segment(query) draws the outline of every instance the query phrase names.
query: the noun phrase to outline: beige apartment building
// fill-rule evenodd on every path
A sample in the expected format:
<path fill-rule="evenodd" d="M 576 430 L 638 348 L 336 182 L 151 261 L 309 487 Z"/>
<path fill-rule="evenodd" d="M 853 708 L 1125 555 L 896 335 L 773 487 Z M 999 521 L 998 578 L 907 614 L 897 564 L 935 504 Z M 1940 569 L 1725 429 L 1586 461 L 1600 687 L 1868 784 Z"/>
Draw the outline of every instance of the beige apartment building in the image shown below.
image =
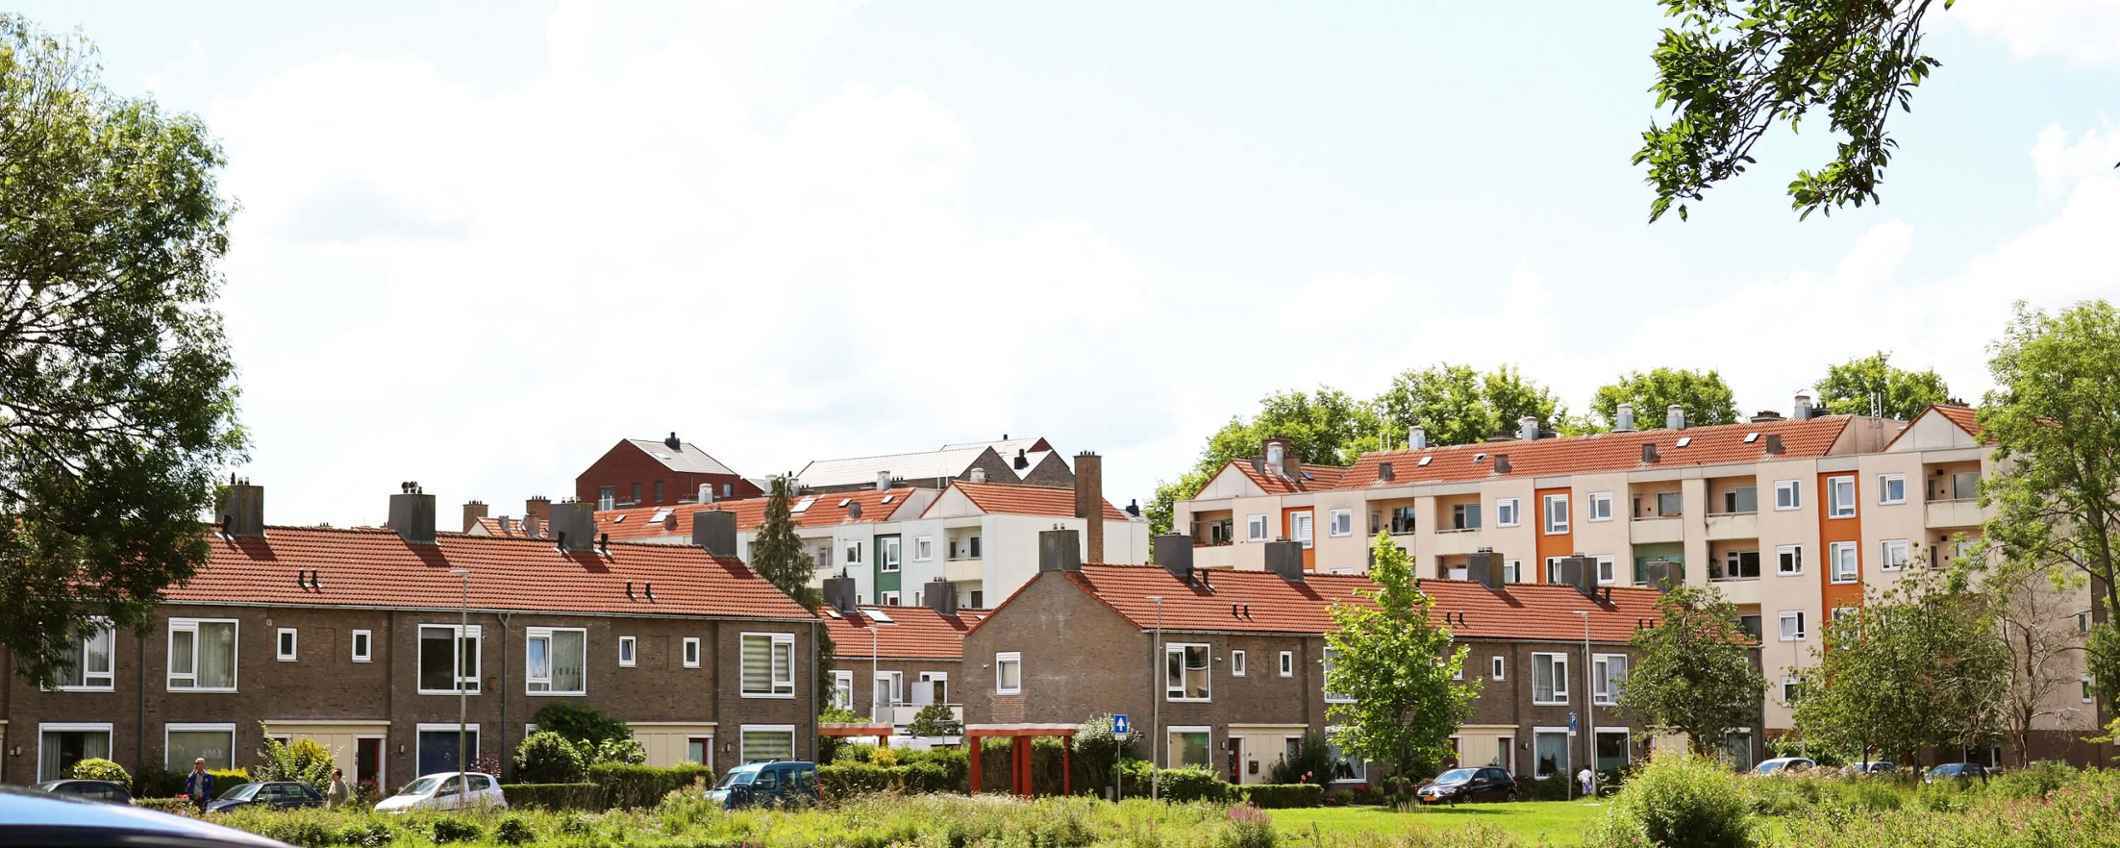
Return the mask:
<path fill-rule="evenodd" d="M 1800 395 L 1793 416 L 1766 413 L 1738 424 L 1688 428 L 1676 406 L 1655 429 L 1639 429 L 1623 404 L 1615 432 L 1561 439 L 1537 431 L 1536 421 L 1522 421 L 1517 438 L 1433 448 L 1414 427 L 1404 449 L 1366 454 L 1349 467 L 1299 465 L 1279 440 L 1268 440 L 1259 458 L 1231 462 L 1190 500 L 1175 504 L 1173 531 L 1192 535 L 1196 567 L 1262 570 L 1267 542 L 1300 542 L 1306 569 L 1324 572 L 1365 572 L 1371 539 L 1385 532 L 1413 557 L 1420 577 L 1463 579 L 1468 554 L 1499 553 L 1510 583 L 1550 583 L 1559 559 L 1576 553 L 1595 559 L 1600 584 L 1642 585 L 1653 568 L 1675 564 L 1691 585 L 1713 585 L 1742 610 L 1747 628 L 1759 638 L 1769 685 L 1765 722 L 1769 735 L 1791 728 L 1792 667 L 1809 664 L 1829 615 L 1861 604 L 1867 590 L 1889 587 L 1910 567 L 1953 560 L 1978 538 L 1985 515 L 1977 500 L 1980 479 L 1992 469 L 1992 448 L 1981 440 L 1972 408 L 1936 405 L 1910 422 L 1870 416 L 1823 415 Z M 2069 687 L 2058 698 L 2035 757 L 2088 757 L 2078 738 L 2103 725 L 2086 687 Z M 2057 624 L 2084 631 L 2101 616 L 2087 588 L 2055 603 Z"/>

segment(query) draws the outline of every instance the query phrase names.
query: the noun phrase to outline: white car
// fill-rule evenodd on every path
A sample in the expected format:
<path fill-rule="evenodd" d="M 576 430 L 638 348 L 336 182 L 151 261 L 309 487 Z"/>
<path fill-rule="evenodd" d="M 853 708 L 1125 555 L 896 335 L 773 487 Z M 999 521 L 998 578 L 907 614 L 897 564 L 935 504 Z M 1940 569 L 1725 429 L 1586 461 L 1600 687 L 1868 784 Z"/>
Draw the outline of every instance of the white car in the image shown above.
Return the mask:
<path fill-rule="evenodd" d="M 1811 759 L 1800 757 L 1783 757 L 1764 760 L 1755 767 L 1754 773 L 1761 775 L 1789 774 L 1803 772 L 1816 767 L 1816 763 Z"/>
<path fill-rule="evenodd" d="M 377 804 L 376 811 L 397 813 L 415 810 L 449 810 L 478 808 L 505 809 L 507 805 L 498 781 L 490 775 L 479 773 L 438 773 L 420 777 L 407 784 L 396 793 Z"/>

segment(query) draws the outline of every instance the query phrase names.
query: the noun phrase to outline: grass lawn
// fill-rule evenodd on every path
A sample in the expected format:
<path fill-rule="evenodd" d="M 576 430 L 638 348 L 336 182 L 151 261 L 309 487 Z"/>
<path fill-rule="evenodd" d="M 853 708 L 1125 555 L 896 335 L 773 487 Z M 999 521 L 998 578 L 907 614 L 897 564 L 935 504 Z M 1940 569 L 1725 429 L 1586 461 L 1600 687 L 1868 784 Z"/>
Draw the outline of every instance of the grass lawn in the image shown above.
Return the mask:
<path fill-rule="evenodd" d="M 1587 828 L 1604 812 L 1605 802 L 1581 801 L 1548 801 L 1540 802 L 1487 803 L 1429 807 L 1401 813 L 1386 807 L 1367 806 L 1279 809 L 1269 811 L 1276 829 L 1302 846 L 1315 828 L 1329 846 L 1335 837 L 1367 832 L 1391 835 L 1413 828 L 1456 829 L 1476 824 L 1497 828 L 1536 845 L 1541 839 L 1553 845 L 1579 845 Z"/>

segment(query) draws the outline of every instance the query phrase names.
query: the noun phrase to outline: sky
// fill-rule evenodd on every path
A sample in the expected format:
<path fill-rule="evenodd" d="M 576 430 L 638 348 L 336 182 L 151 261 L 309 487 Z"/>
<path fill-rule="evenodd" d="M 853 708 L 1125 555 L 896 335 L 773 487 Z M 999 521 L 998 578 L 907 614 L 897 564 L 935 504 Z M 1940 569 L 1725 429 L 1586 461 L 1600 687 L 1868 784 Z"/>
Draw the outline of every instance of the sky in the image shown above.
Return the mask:
<path fill-rule="evenodd" d="M 1719 370 L 1744 410 L 1783 409 L 1831 363 L 1884 350 L 1901 366 L 1937 369 L 1969 400 L 1990 387 L 1984 360 L 2017 299 L 2048 309 L 2119 294 L 2120 0 L 1963 0 L 1934 20 L 1926 48 L 1944 64 L 1890 126 L 1900 144 L 1877 205 L 1799 221 L 1782 192 L 1792 174 L 1831 155 L 1824 119 L 1761 144 L 1752 174 L 1713 190 L 1687 221 L 1646 222 L 1649 193 L 1629 159 L 1649 121 L 1659 3 L 983 3 L 534 3 L 190 4 L 33 0 L 17 9 L 47 29 L 77 30 L 100 46 L 106 86 L 203 117 L 229 157 L 222 186 L 238 203 L 221 296 L 253 450 L 239 472 L 266 488 L 269 523 L 379 524 L 400 481 L 418 480 L 446 506 L 475 497 L 515 515 L 528 495 L 568 496 L 573 477 L 620 438 L 678 434 L 751 477 L 794 470 L 812 458 L 881 454 L 1032 432 L 1105 457 L 1106 495 L 1121 506 L 1191 466 L 1209 433 L 1271 391 L 1331 386 L 1369 397 L 1400 371 L 1446 361 L 1517 366 L 1579 411 L 1597 386 L 1626 371 L 1664 366 Z"/>

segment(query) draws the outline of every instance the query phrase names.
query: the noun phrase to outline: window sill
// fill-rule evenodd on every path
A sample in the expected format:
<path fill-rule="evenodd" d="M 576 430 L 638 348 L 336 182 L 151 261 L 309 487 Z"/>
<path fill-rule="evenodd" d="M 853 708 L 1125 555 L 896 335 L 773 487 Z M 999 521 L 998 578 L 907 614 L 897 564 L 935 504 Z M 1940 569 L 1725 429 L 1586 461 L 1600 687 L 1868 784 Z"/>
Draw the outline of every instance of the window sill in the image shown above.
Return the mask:
<path fill-rule="evenodd" d="M 776 699 L 791 700 L 796 697 L 793 692 L 781 693 L 759 693 L 745 692 L 740 694 L 740 697 L 748 699 Z"/>
<path fill-rule="evenodd" d="M 697 669 L 701 667 L 700 663 L 695 662 L 693 663 L 685 663 L 681 665 L 681 668 L 686 669 Z"/>
<path fill-rule="evenodd" d="M 1858 517 L 1856 514 L 1851 512 L 1846 514 L 1829 514 L 1825 517 L 1829 520 L 1841 520 L 1852 519 Z"/>
<path fill-rule="evenodd" d="M 372 662 L 372 658 L 362 657 L 357 657 L 350 660 L 352 663 L 361 664 L 368 664 Z"/>
<path fill-rule="evenodd" d="M 1535 706 L 1567 706 L 1570 702 L 1566 700 L 1548 701 L 1543 701 L 1535 700 L 1531 703 Z"/>
<path fill-rule="evenodd" d="M 1170 697 L 1167 696 L 1166 701 L 1170 703 L 1212 703 L 1211 697 L 1200 698 Z"/>
<path fill-rule="evenodd" d="M 1021 695 L 1021 689 L 1015 689 L 1003 690 L 997 689 L 995 693 L 997 695 Z"/>
<path fill-rule="evenodd" d="M 586 691 L 525 691 L 525 695 L 529 697 L 586 697 Z"/>
<path fill-rule="evenodd" d="M 1801 577 L 1805 574 L 1799 570 L 1794 572 L 1777 572 L 1777 576 L 1782 577 Z"/>
<path fill-rule="evenodd" d="M 1848 578 L 1834 578 L 1829 581 L 1832 585 L 1852 585 L 1859 582 L 1858 578 L 1850 577 Z"/>
<path fill-rule="evenodd" d="M 1711 577 L 1709 582 L 1720 583 L 1753 582 L 1759 579 L 1756 575 L 1749 577 Z"/>
<path fill-rule="evenodd" d="M 107 693 L 114 692 L 114 686 L 57 686 L 45 691 L 60 693 Z"/>
<path fill-rule="evenodd" d="M 439 690 L 417 689 L 415 694 L 424 695 L 431 695 L 452 696 L 460 694 L 469 695 L 476 695 L 481 693 L 477 689 L 458 690 Z"/>
<path fill-rule="evenodd" d="M 239 692 L 237 688 L 217 688 L 183 687 L 169 686 L 168 691 L 172 693 L 195 694 L 231 694 Z"/>

